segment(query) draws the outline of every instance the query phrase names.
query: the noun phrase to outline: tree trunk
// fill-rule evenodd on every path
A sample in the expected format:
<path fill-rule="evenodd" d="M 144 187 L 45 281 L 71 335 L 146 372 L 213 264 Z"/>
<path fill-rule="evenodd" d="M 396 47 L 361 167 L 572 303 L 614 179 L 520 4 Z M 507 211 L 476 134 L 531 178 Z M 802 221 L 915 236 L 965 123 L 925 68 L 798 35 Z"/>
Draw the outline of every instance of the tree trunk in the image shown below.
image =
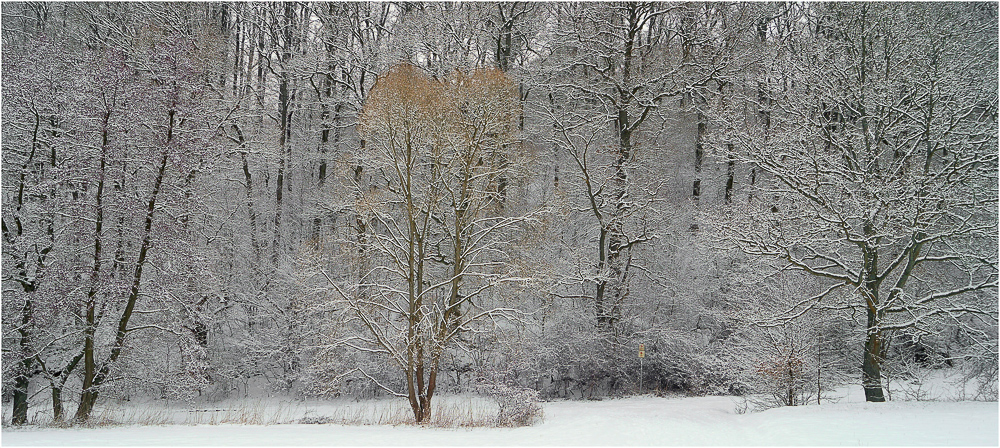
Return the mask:
<path fill-rule="evenodd" d="M 295 46 L 293 39 L 293 31 L 296 13 L 294 3 L 285 3 L 283 17 L 283 40 L 279 55 L 280 73 L 278 93 L 279 131 L 279 156 L 275 195 L 276 202 L 274 220 L 273 245 L 272 260 L 276 269 L 279 257 L 284 251 L 282 246 L 283 200 L 283 189 L 291 190 L 291 181 L 285 176 L 290 174 L 291 148 L 289 141 L 291 137 L 291 122 L 292 118 L 291 105 L 295 94 L 288 65 L 291 59 Z"/>
<path fill-rule="evenodd" d="M 15 379 L 13 393 L 13 411 L 11 423 L 14 425 L 22 425 L 27 423 L 28 405 L 28 388 L 30 383 L 27 373 L 20 373 Z"/>
<path fill-rule="evenodd" d="M 692 199 L 697 205 L 701 197 L 702 188 L 701 187 L 701 175 L 704 156 L 704 137 L 707 129 L 706 119 L 703 113 L 697 112 L 697 129 L 695 147 L 695 157 L 694 168 L 695 178 L 692 185 Z M 698 229 L 697 224 L 693 224 L 691 229 Z"/>
<path fill-rule="evenodd" d="M 238 142 L 245 182 L 245 192 L 250 228 L 251 247 L 254 253 L 254 263 L 252 264 L 254 272 L 254 281 L 258 278 L 258 272 L 261 259 L 260 247 L 257 238 L 257 227 L 254 196 L 253 191 L 253 181 L 250 169 L 248 163 L 248 150 L 246 144 L 245 138 L 240 127 L 234 124 L 233 127 L 237 134 Z"/>
<path fill-rule="evenodd" d="M 48 370 L 45 364 L 39 359 L 39 363 L 49 380 L 51 395 L 54 422 L 59 422 L 63 420 L 64 412 L 62 396 L 62 392 L 66 382 L 75 368 L 84 357 L 84 352 L 79 352 L 63 369 L 53 372 Z"/>
<path fill-rule="evenodd" d="M 434 392 L 436 388 L 436 379 L 437 367 L 434 363 L 425 370 L 424 363 L 424 359 L 421 359 L 411 377 L 411 385 L 408 398 L 417 424 L 423 424 L 429 422 L 431 417 L 432 411 L 431 405 Z M 422 348 L 417 354 L 418 358 L 423 356 Z M 425 374 L 428 377 L 425 383 Z"/>
<path fill-rule="evenodd" d="M 18 281 L 21 285 L 25 300 L 20 313 L 21 320 L 17 330 L 19 338 L 20 360 L 20 370 L 15 378 L 12 396 L 12 425 L 22 425 L 27 423 L 28 405 L 30 382 L 34 366 L 33 357 L 28 355 L 32 352 L 31 343 L 31 334 L 29 327 L 33 319 L 33 307 L 32 296 L 37 287 L 38 277 L 28 281 L 27 263 L 28 255 L 27 253 L 16 262 L 19 277 Z M 18 215 L 24 205 L 24 195 L 28 171 L 40 146 L 39 135 L 41 117 L 38 113 L 34 113 L 34 125 L 30 152 L 19 174 L 16 203 L 14 235 L 4 222 L 2 227 L 4 238 L 10 243 L 20 239 L 23 234 L 23 225 Z M 36 272 L 40 271 L 44 265 L 46 255 L 54 244 L 50 239 L 49 247 L 39 251 L 38 264 Z M 52 220 L 48 224 L 48 234 L 52 239 Z"/>
<path fill-rule="evenodd" d="M 53 421 L 58 422 L 62 420 L 63 416 L 63 409 L 61 396 L 62 388 L 61 386 L 58 386 L 53 383 L 51 386 L 51 393 L 53 412 Z"/>
<path fill-rule="evenodd" d="M 286 160 L 286 156 L 288 121 L 288 85 L 287 74 L 283 74 L 279 86 L 279 110 L 281 126 L 279 140 L 279 157 L 276 180 L 275 197 L 275 208 L 272 239 L 272 262 L 275 267 L 277 266 L 281 249 L 281 232 L 283 201 L 284 175 Z"/>
<path fill-rule="evenodd" d="M 632 98 L 627 89 L 620 89 L 618 93 L 616 132 L 618 139 L 616 159 L 613 166 L 614 171 L 611 192 L 615 205 L 607 224 L 607 248 L 606 263 L 609 278 L 598 287 L 597 319 L 599 329 L 613 336 L 618 317 L 619 307 L 628 295 L 627 263 L 629 246 L 624 230 L 624 221 L 631 207 L 628 195 L 628 173 L 629 165 L 632 160 L 632 132 L 640 120 L 630 115 Z M 629 15 L 626 19 L 629 30 L 628 35 L 624 36 L 622 62 L 622 85 L 631 87 L 631 73 L 635 32 L 638 21 L 636 5 L 628 6 Z"/>
<path fill-rule="evenodd" d="M 867 402 L 884 402 L 885 400 L 881 383 L 881 370 L 883 338 L 880 327 L 884 311 L 880 309 L 879 291 L 880 283 L 877 276 L 878 268 L 878 250 L 870 247 L 864 247 L 862 251 L 866 276 L 862 292 L 866 301 L 867 331 L 864 348 L 864 355 L 862 369 L 862 382 Z M 866 236 L 871 237 L 875 234 L 874 226 L 869 222 L 865 222 L 864 231 Z"/>
<path fill-rule="evenodd" d="M 96 362 L 94 356 L 94 338 L 96 331 L 96 316 L 95 312 L 97 291 L 99 286 L 101 263 L 102 245 L 103 209 L 103 193 L 105 180 L 106 158 L 108 150 L 109 136 L 108 124 L 112 112 L 108 109 L 103 116 L 102 139 L 102 148 L 100 162 L 98 184 L 96 196 L 96 213 L 93 267 L 91 274 L 91 285 L 87 297 L 85 318 L 83 359 L 84 363 L 84 375 L 80 402 L 74 419 L 78 421 L 85 421 L 89 416 L 96 398 L 93 388 L 93 382 L 96 371 Z"/>
<path fill-rule="evenodd" d="M 733 144 L 729 143 L 727 146 L 728 155 L 727 159 L 727 179 L 725 189 L 725 203 L 728 204 L 732 203 L 732 195 L 734 187 L 735 175 L 735 160 L 733 155 Z"/>
<path fill-rule="evenodd" d="M 96 370 L 96 364 L 94 356 L 94 343 L 95 327 L 96 323 L 93 296 L 88 301 L 86 315 L 86 327 L 84 333 L 85 338 L 84 343 L 84 375 L 81 396 L 77 411 L 74 419 L 81 422 L 86 421 L 89 417 L 96 399 L 96 393 L 94 390 L 94 381 Z"/>
<path fill-rule="evenodd" d="M 789 381 L 787 393 L 787 402 L 788 406 L 795 406 L 795 388 L 794 386 L 795 382 L 795 378 L 794 369 L 789 362 L 788 371 L 788 379 Z"/>
<path fill-rule="evenodd" d="M 31 320 L 32 312 L 32 301 L 27 298 L 21 311 L 21 324 L 18 330 L 20 339 L 19 344 L 22 357 L 20 371 L 15 378 L 13 393 L 13 402 L 12 425 L 22 425 L 27 423 L 28 403 L 31 371 L 33 367 L 32 357 L 28 356 L 30 352 L 30 336 L 27 327 Z M 34 291 L 34 283 L 25 283 L 23 286 L 26 294 Z"/>
<path fill-rule="evenodd" d="M 881 383 L 881 369 L 880 369 L 882 345 L 882 336 L 878 326 L 877 312 L 869 309 L 867 314 L 868 320 L 868 330 L 864 347 L 864 355 L 862 368 L 863 372 L 862 382 L 864 389 L 866 401 L 871 402 L 884 402 L 885 400 Z"/>

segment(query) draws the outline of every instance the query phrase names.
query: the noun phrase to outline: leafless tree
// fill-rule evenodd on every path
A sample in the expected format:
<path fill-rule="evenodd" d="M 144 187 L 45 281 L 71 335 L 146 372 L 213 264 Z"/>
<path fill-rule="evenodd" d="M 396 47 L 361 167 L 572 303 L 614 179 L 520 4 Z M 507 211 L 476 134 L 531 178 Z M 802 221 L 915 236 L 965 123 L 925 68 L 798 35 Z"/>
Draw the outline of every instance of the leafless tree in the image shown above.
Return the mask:
<path fill-rule="evenodd" d="M 770 132 L 760 132 L 760 123 L 736 102 L 722 107 L 717 119 L 725 124 L 725 138 L 737 143 L 732 156 L 765 170 L 775 181 L 759 188 L 760 200 L 738 208 L 730 229 L 732 238 L 745 252 L 784 259 L 788 268 L 800 270 L 829 281 L 828 288 L 778 313 L 780 319 L 796 318 L 817 307 L 852 309 L 865 314 L 863 382 L 868 401 L 884 401 L 880 370 L 889 334 L 898 331 L 933 334 L 945 321 L 987 342 L 996 326 L 996 258 L 996 52 L 996 35 L 987 31 L 995 17 L 995 9 L 953 5 L 947 7 L 860 5 L 818 5 L 808 11 L 810 40 L 776 49 L 764 81 L 769 83 Z"/>

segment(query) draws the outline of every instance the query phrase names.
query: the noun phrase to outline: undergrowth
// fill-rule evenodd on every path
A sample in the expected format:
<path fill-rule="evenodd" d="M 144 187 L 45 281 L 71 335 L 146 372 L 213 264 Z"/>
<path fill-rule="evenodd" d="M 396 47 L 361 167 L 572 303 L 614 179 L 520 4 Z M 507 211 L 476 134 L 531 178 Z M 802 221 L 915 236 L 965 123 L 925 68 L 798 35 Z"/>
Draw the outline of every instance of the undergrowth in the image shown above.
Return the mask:
<path fill-rule="evenodd" d="M 395 401 L 375 401 L 354 403 L 340 407 L 321 415 L 309 413 L 297 422 L 305 424 L 378 425 L 399 425 L 414 424 L 413 414 L 407 402 L 394 400 Z M 424 426 L 448 428 L 463 427 L 496 427 L 497 406 L 472 398 L 459 399 L 441 400 L 432 405 L 430 421 L 422 423 Z"/>
<path fill-rule="evenodd" d="M 133 425 L 146 426 L 181 425 L 224 425 L 333 424 L 354 426 L 365 425 L 414 425 L 414 418 L 408 403 L 404 400 L 378 400 L 319 402 L 271 402 L 251 400 L 210 404 L 197 407 L 166 407 L 155 403 L 147 405 L 109 401 L 96 407 L 88 421 L 83 423 L 74 422 L 70 419 L 57 421 L 52 420 L 51 416 L 34 415 L 28 426 L 41 427 L 100 427 Z M 508 426 L 498 424 L 498 414 L 502 413 L 497 404 L 485 398 L 472 396 L 439 397 L 434 404 L 430 419 L 421 426 L 447 428 Z M 9 428 L 9 422 L 5 421 L 4 428 Z"/>

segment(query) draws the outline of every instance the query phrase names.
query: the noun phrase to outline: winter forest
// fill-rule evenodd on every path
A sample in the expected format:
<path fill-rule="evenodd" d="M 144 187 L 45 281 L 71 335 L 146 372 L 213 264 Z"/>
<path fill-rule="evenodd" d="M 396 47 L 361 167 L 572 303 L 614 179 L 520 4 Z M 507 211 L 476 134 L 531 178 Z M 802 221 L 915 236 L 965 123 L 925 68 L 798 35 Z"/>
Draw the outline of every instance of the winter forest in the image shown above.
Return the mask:
<path fill-rule="evenodd" d="M 751 410 L 823 402 L 836 387 L 855 387 L 869 403 L 922 398 L 905 382 L 944 370 L 961 383 L 964 400 L 998 400 L 998 20 L 996 3 L 625 3 L 445 2 L 127 3 L 2 2 L 2 381 L 4 426 L 48 422 L 87 423 L 101 406 L 140 400 L 194 404 L 260 397 L 387 399 L 403 402 L 410 422 L 427 422 L 442 396 L 469 393 L 495 397 L 506 425 L 530 424 L 540 400 L 601 400 L 642 394 L 749 397 Z"/>

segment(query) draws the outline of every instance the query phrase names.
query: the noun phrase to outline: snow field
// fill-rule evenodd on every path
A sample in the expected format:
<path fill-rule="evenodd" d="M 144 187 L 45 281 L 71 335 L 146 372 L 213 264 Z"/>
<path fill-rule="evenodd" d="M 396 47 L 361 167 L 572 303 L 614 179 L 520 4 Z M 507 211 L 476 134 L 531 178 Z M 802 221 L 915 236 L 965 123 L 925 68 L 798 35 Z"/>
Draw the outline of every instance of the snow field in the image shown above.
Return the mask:
<path fill-rule="evenodd" d="M 996 402 L 901 402 L 871 403 L 859 402 L 853 392 L 840 402 L 774 409 L 755 413 L 738 414 L 732 397 L 657 398 L 649 396 L 600 401 L 563 401 L 543 403 L 545 415 L 543 423 L 521 428 L 420 427 L 409 425 L 280 424 L 268 426 L 251 424 L 120 426 L 89 428 L 30 428 L 2 431 L 2 444 L 13 446 L 446 446 L 465 445 L 514 446 L 605 446 L 652 445 L 656 446 L 741 445 L 765 446 L 788 445 L 839 446 L 967 446 L 998 445 L 998 406 Z M 356 417 L 360 421 L 383 417 L 392 419 L 405 400 L 368 402 L 308 403 L 296 406 L 285 405 L 285 417 Z M 442 397 L 442 404 L 486 416 L 493 410 L 483 403 L 477 404 L 469 397 Z M 481 407 L 464 406 L 463 401 Z"/>

